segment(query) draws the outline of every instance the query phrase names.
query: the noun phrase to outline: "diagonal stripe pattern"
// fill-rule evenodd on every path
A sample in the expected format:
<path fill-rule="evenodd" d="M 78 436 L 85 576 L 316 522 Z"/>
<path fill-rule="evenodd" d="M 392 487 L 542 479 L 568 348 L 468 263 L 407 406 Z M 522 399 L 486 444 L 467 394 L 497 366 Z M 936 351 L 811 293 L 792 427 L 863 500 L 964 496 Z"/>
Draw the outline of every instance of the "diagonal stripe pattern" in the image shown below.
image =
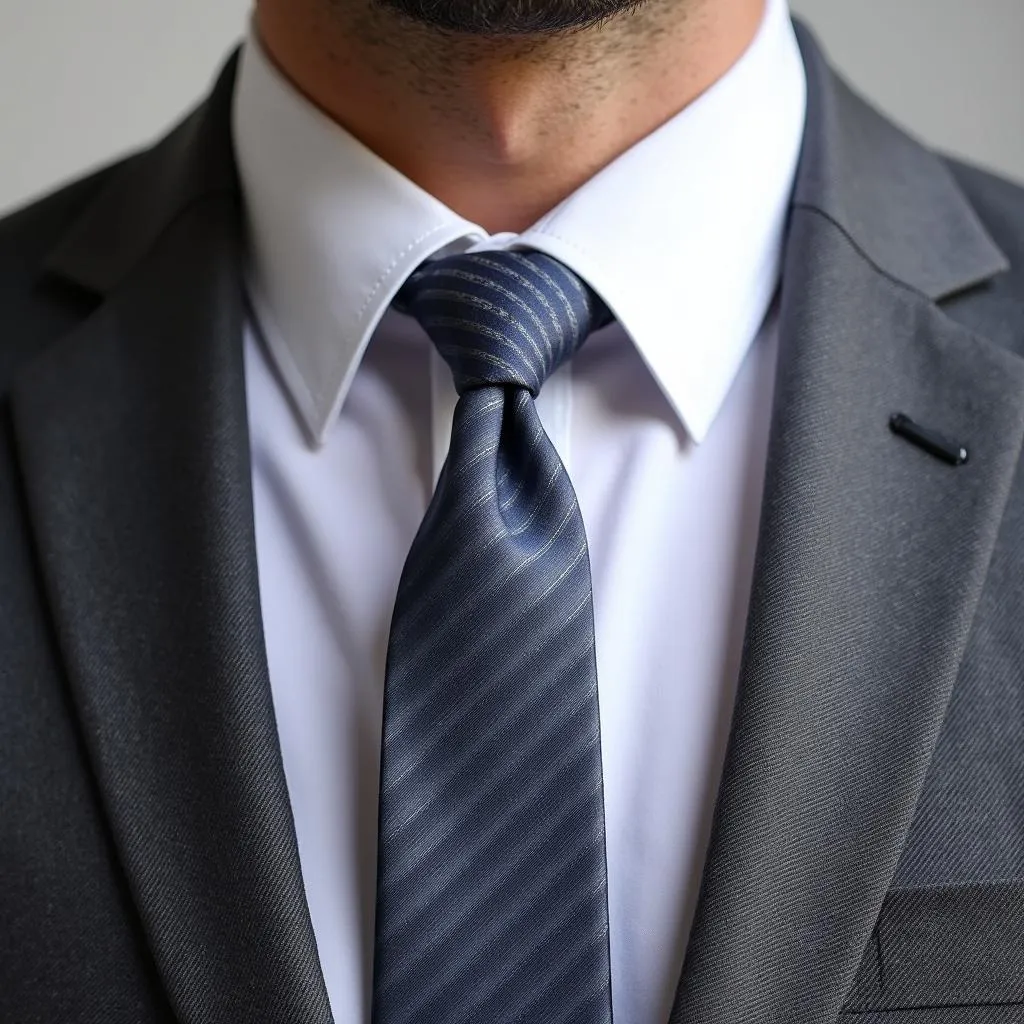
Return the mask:
<path fill-rule="evenodd" d="M 458 393 L 448 459 L 404 567 L 390 629 L 384 701 L 372 1024 L 611 1024 L 603 793 L 590 566 L 584 525 L 572 485 L 533 405 L 545 378 L 612 316 L 598 297 L 564 265 L 542 253 L 502 251 L 451 256 L 424 264 L 411 276 L 396 299 L 395 307 L 417 318 L 449 364 Z"/>

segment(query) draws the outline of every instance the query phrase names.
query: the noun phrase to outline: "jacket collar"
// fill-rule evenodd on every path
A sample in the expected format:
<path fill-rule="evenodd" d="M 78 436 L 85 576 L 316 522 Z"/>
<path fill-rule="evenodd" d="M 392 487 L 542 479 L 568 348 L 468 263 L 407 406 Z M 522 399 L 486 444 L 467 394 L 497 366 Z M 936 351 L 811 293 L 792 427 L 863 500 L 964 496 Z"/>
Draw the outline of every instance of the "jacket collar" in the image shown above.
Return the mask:
<path fill-rule="evenodd" d="M 802 157 L 794 194 L 793 207 L 815 210 L 833 222 L 870 263 L 890 278 L 936 301 L 983 281 L 1008 268 L 1008 260 L 988 234 L 944 162 L 878 113 L 831 71 L 810 32 L 797 21 L 796 28 L 808 77 L 808 113 Z"/>

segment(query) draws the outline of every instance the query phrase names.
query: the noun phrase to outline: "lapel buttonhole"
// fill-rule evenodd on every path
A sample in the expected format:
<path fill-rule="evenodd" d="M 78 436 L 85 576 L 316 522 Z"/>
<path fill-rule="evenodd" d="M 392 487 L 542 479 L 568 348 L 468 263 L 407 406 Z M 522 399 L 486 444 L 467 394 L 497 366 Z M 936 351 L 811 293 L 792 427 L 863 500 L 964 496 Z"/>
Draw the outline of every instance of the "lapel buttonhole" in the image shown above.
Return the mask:
<path fill-rule="evenodd" d="M 896 413 L 890 419 L 890 427 L 894 433 L 904 437 L 931 454 L 954 466 L 961 465 L 967 461 L 968 453 L 965 447 L 931 428 L 927 428 L 915 422 L 904 413 Z"/>

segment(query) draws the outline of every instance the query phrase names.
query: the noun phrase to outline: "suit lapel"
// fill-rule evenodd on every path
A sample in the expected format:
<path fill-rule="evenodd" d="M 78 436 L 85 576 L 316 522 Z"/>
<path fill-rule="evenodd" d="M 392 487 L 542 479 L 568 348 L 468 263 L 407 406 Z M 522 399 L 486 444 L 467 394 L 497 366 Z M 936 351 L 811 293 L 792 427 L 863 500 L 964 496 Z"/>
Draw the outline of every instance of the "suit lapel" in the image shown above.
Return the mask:
<path fill-rule="evenodd" d="M 238 254 L 239 220 L 228 123 L 233 67 L 229 67 L 208 105 L 154 151 L 132 161 L 65 240 L 51 261 L 54 271 L 106 296 L 96 313 L 32 364 L 15 385 L 12 404 L 17 444 L 56 633 L 117 847 L 163 983 L 181 1021 L 328 1022 L 330 1014 L 305 901 L 271 702 L 258 599 L 241 339 L 243 323 Z"/>
<path fill-rule="evenodd" d="M 903 843 L 968 636 L 1024 437 L 1024 360 L 948 320 L 934 300 L 989 278 L 1006 265 L 940 162 L 881 120 L 831 76 L 806 31 L 799 30 L 809 87 L 808 124 L 792 213 L 783 279 L 780 348 L 757 557 L 737 699 L 696 913 L 671 1020 L 676 1024 L 727 1024 L 741 1021 L 834 1022 L 864 952 Z M 888 421 L 899 411 L 966 444 L 970 460 L 959 468 L 946 464 L 890 432 Z"/>

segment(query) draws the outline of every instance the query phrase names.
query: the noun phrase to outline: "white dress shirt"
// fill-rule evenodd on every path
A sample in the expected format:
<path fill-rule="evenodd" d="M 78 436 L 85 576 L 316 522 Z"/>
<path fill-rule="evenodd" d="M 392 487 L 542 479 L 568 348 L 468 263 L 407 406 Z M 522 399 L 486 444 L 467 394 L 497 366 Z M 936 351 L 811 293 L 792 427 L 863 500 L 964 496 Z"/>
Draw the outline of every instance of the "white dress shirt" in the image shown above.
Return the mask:
<path fill-rule="evenodd" d="M 443 252 L 525 245 L 562 259 L 600 293 L 617 317 L 546 382 L 537 402 L 540 418 L 570 473 L 586 526 L 592 563 L 605 793 L 613 1007 L 616 1024 L 665 1024 L 692 919 L 732 710 L 752 574 L 776 353 L 775 309 L 784 223 L 803 131 L 806 80 L 784 0 L 769 0 L 757 38 L 727 74 L 678 115 L 624 153 L 523 234 L 486 235 L 385 163 L 311 105 L 271 65 L 252 36 L 244 48 L 235 97 L 234 134 L 249 229 L 248 289 L 252 312 L 245 348 L 259 575 L 270 678 L 307 899 L 333 1013 L 339 1024 L 370 1019 L 380 724 L 387 637 L 400 572 L 446 454 L 455 396 L 449 371 L 417 323 L 387 308 L 406 277 L 423 260 Z"/>

